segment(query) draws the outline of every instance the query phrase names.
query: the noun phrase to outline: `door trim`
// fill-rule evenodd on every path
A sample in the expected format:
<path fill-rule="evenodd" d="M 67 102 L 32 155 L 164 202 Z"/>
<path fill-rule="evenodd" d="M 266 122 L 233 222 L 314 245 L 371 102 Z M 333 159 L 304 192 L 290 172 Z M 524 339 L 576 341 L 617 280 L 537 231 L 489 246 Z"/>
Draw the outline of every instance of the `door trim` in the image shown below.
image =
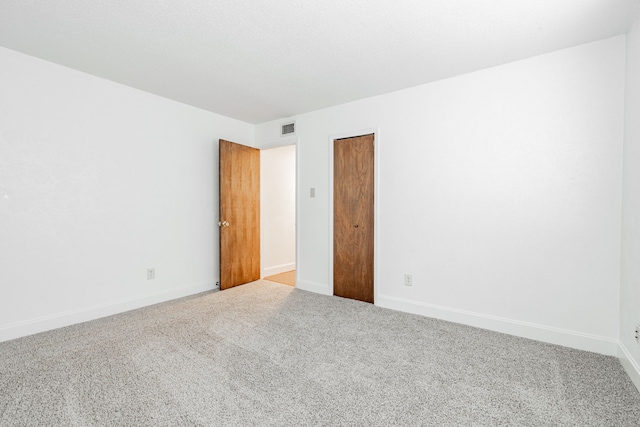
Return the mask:
<path fill-rule="evenodd" d="M 334 223 L 333 218 L 334 212 L 334 202 L 333 198 L 334 188 L 334 140 L 338 139 L 349 138 L 370 134 L 374 134 L 374 280 L 374 305 L 378 305 L 379 261 L 379 235 L 380 223 L 379 219 L 380 193 L 379 177 L 380 171 L 380 132 L 379 128 L 369 128 L 355 131 L 350 131 L 332 134 L 328 136 L 329 154 L 329 244 L 329 294 L 334 296 L 334 285 L 333 274 L 334 264 L 333 259 Z"/>

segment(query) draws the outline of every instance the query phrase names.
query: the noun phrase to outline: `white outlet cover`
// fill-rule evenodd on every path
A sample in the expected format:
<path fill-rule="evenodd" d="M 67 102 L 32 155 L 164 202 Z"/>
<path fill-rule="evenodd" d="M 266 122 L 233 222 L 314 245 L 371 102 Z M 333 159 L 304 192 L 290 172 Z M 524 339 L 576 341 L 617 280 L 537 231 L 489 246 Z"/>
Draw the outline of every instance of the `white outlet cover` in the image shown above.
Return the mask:
<path fill-rule="evenodd" d="M 405 274 L 404 278 L 405 280 L 405 286 L 412 286 L 413 282 L 412 277 L 413 276 L 409 274 Z"/>

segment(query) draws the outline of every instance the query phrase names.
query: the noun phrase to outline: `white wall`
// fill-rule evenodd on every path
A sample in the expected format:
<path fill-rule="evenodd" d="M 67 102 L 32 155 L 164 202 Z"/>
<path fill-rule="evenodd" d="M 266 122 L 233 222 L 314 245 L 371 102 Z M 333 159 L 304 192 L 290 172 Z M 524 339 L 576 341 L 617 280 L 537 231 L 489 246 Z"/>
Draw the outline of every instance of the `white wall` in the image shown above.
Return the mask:
<path fill-rule="evenodd" d="M 172 298 L 213 288 L 218 277 L 217 182 L 217 139 L 223 138 L 247 144 L 254 143 L 254 126 L 181 104 L 5 49 L 0 50 L 0 341 Z M 156 267 L 156 280 L 146 281 L 147 267 Z"/>
<path fill-rule="evenodd" d="M 261 251 L 262 277 L 293 270 L 295 269 L 295 213 L 296 149 L 295 145 L 261 150 Z"/>
<path fill-rule="evenodd" d="M 329 184 L 329 135 L 378 128 L 379 177 L 376 304 L 608 354 L 616 354 L 619 326 L 620 237 L 625 41 L 621 36 L 454 78 L 294 117 L 299 140 L 298 287 L 324 293 L 332 293 L 329 254 L 330 237 Z M 256 127 L 256 145 L 276 139 L 281 121 L 273 121 Z M 413 275 L 413 287 L 402 284 L 405 272 Z M 316 199 L 308 198 L 309 187 L 316 187 Z"/>
<path fill-rule="evenodd" d="M 640 340 L 635 340 L 634 335 L 635 326 L 640 324 L 640 20 L 637 19 L 635 25 L 627 36 L 627 49 L 625 105 L 624 171 L 623 197 L 621 287 L 620 301 L 621 313 L 620 332 L 621 350 L 620 354 L 623 364 L 640 391 Z"/>

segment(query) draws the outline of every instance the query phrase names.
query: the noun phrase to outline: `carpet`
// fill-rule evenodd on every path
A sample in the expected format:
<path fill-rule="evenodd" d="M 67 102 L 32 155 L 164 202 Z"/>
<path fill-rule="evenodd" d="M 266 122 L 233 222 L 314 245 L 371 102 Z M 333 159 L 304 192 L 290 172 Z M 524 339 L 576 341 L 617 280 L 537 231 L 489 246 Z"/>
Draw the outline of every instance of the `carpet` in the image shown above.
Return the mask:
<path fill-rule="evenodd" d="M 0 343 L 0 426 L 324 426 L 329 425 L 374 426 L 640 426 L 640 396 L 616 358 L 580 351 L 382 308 L 352 300 L 315 294 L 272 282 L 261 281 L 219 292 L 210 292 L 40 334 Z"/>

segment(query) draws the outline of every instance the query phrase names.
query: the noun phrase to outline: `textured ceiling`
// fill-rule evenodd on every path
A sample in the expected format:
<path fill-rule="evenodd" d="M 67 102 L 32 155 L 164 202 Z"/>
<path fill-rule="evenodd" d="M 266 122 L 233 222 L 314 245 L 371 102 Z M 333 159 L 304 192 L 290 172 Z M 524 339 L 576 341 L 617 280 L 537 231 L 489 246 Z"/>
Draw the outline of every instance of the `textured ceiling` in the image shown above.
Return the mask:
<path fill-rule="evenodd" d="M 417 85 L 625 33 L 637 11 L 638 0 L 226 0 L 0 0 L 0 45 L 143 90 L 250 123 L 260 123 Z"/>

